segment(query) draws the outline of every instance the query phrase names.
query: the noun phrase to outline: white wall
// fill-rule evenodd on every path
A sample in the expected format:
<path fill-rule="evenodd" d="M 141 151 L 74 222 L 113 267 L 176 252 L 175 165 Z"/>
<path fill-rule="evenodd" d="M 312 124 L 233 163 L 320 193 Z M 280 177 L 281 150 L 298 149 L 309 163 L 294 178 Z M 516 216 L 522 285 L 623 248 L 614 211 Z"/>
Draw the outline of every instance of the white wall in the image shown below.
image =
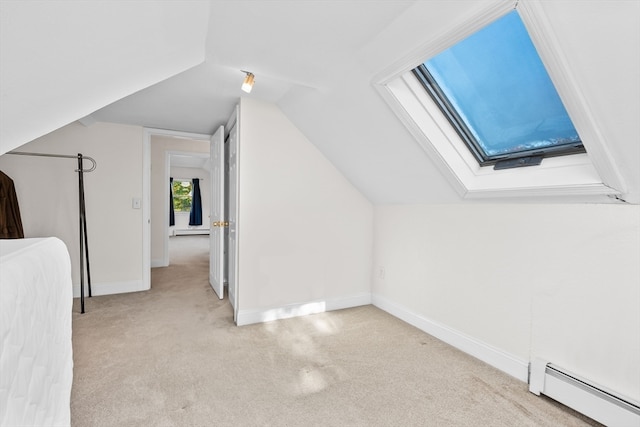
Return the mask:
<path fill-rule="evenodd" d="M 175 226 L 169 227 L 169 235 L 173 235 L 176 231 L 185 230 L 203 230 L 207 233 L 210 229 L 210 197 L 211 193 L 210 188 L 210 172 L 202 168 L 180 167 L 172 167 L 170 169 L 170 176 L 176 178 L 186 179 L 190 180 L 196 177 L 200 179 L 199 185 L 200 185 L 202 208 L 202 221 L 204 223 L 200 226 L 189 226 L 189 212 L 175 212 Z"/>
<path fill-rule="evenodd" d="M 97 162 L 97 170 L 84 174 L 87 223 L 92 286 L 95 295 L 142 289 L 142 209 L 132 209 L 132 198 L 142 198 L 142 127 L 100 123 L 87 127 L 73 123 L 20 147 L 15 151 L 26 151 L 70 155 L 82 154 L 94 158 Z M 0 168 L 13 179 L 16 187 L 26 237 L 56 236 L 65 242 L 70 251 L 76 295 L 79 293 L 79 247 L 77 159 L 66 159 L 20 156 L 5 154 L 0 157 Z"/>
<path fill-rule="evenodd" d="M 168 202 L 169 180 L 167 168 L 167 151 L 182 152 L 209 153 L 209 142 L 178 137 L 159 135 L 151 135 L 150 153 L 151 163 L 150 192 L 151 192 L 150 209 L 151 226 L 150 231 L 150 250 L 151 266 L 158 266 L 167 265 L 168 257 L 167 249 L 164 244 L 168 228 Z"/>
<path fill-rule="evenodd" d="M 461 343 L 473 341 L 521 362 L 526 380 L 526 365 L 531 358 L 539 357 L 625 396 L 640 401 L 640 238 L 640 207 L 625 205 L 473 205 L 400 205 L 376 207 L 373 293 L 374 302 L 409 319 L 429 326 L 449 337 L 461 334 Z"/>
<path fill-rule="evenodd" d="M 240 105 L 239 192 L 239 314 L 262 312 L 275 308 L 317 301 L 329 302 L 326 307 L 335 307 L 348 301 L 369 302 L 372 253 L 373 213 L 372 206 L 299 131 L 275 105 L 243 98 Z"/>

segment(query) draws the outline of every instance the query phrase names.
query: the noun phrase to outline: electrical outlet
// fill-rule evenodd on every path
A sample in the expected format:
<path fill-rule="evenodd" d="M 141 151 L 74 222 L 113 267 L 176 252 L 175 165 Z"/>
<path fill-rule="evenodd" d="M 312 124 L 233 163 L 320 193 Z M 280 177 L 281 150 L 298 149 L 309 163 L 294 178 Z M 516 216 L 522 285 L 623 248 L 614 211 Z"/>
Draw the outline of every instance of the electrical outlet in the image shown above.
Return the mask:
<path fill-rule="evenodd" d="M 386 272 L 384 267 L 379 267 L 378 270 L 378 277 L 381 279 L 385 279 Z"/>

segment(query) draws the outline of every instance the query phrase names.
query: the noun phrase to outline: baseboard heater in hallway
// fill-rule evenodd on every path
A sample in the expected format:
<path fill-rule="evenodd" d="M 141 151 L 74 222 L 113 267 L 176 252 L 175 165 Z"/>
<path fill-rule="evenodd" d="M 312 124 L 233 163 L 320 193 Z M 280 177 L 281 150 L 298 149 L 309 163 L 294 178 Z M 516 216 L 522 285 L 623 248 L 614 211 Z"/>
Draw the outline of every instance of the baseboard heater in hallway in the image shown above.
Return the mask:
<path fill-rule="evenodd" d="M 210 234 L 210 230 L 208 229 L 178 229 L 174 230 L 174 236 L 187 235 L 206 235 Z"/>
<path fill-rule="evenodd" d="M 640 426 L 640 407 L 638 403 L 629 401 L 585 380 L 543 360 L 537 359 L 531 363 L 530 371 L 529 390 L 536 395 L 543 394 L 607 426 Z"/>

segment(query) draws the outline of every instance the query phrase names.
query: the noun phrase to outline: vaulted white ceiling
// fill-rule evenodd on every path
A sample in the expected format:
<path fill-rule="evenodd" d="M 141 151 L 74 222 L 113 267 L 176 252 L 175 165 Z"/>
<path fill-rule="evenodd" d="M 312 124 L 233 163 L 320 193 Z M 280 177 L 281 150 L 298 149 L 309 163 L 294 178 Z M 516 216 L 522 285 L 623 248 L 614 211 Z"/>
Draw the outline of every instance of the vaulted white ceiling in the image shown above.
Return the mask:
<path fill-rule="evenodd" d="M 206 36 L 209 18 L 209 3 L 200 1 L 72 1 L 30 1 L 2 0 L 0 6 L 0 154 L 83 117 L 98 109 L 140 90 L 167 79 L 204 61 Z"/>
<path fill-rule="evenodd" d="M 300 130 L 374 203 L 452 203 L 462 200 L 375 90 L 376 77 L 417 49 L 495 3 L 515 3 L 511 0 L 369 0 L 242 0 L 215 0 L 211 1 L 47 2 L 1 2 L 1 133 L 0 154 L 86 115 L 91 119 L 207 134 L 226 121 L 241 94 L 242 69 L 254 72 L 257 80 L 251 97 L 277 104 Z M 542 3 L 555 37 L 590 110 L 597 119 L 611 152 L 627 183 L 631 200 L 640 193 L 640 151 L 638 121 L 640 114 L 640 1 L 612 0 L 575 1 L 559 0 Z"/>

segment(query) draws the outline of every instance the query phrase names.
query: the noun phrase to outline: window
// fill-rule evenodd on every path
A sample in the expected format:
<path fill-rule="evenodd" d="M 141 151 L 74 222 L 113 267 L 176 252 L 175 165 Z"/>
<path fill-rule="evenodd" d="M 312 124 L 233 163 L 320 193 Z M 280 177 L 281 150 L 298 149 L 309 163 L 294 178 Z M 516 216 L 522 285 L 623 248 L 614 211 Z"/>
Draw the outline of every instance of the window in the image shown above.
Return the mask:
<path fill-rule="evenodd" d="M 416 40 L 412 50 L 407 48 L 407 55 L 384 68 L 374 77 L 375 87 L 440 171 L 462 198 L 498 198 L 531 197 L 538 199 L 560 196 L 568 200 L 584 200 L 600 202 L 625 192 L 626 185 L 617 168 L 597 118 L 588 107 L 573 68 L 563 53 L 568 47 L 554 35 L 554 28 L 548 20 L 542 2 L 527 0 L 497 2 L 482 8 L 466 17 L 439 36 L 425 40 Z M 461 111 L 457 115 L 465 119 L 466 132 L 448 113 L 443 114 L 443 105 L 425 89 L 426 73 L 417 72 L 425 68 L 434 80 L 444 73 L 436 67 L 428 70 L 429 62 L 459 43 L 517 11 L 516 18 L 524 23 L 529 37 L 543 61 L 558 93 L 550 98 L 561 99 L 564 111 L 543 119 L 529 120 L 527 115 L 518 115 L 514 125 L 505 124 L 494 119 L 508 114 L 496 112 L 486 100 L 501 99 L 515 88 L 486 90 L 476 98 L 481 108 L 476 117 Z M 527 128 L 553 129 L 557 123 L 561 129 L 570 130 L 559 136 L 548 136 L 548 142 L 534 146 L 519 142 L 522 147 L 506 148 L 494 143 L 494 133 L 502 137 L 496 141 L 518 140 Z M 532 157 L 544 157 L 544 161 L 535 167 L 502 168 L 495 165 L 503 161 L 531 164 Z M 497 62 L 483 60 L 481 64 L 460 65 L 460 69 L 469 75 L 481 74 L 481 66 Z M 462 101 L 448 100 L 456 108 L 477 89 L 462 90 Z M 464 138 L 469 135 L 480 138 L 488 152 L 477 140 L 478 148 Z M 478 123 L 490 126 L 489 130 L 470 130 Z M 446 81 L 436 81 L 443 93 L 450 83 Z M 570 115 L 572 124 L 562 118 L 567 111 Z M 484 54 L 494 59 L 495 54 Z M 488 115 L 492 120 L 483 119 Z"/>
<path fill-rule="evenodd" d="M 173 204 L 175 212 L 184 212 L 189 213 L 191 209 L 192 199 L 192 184 L 190 180 L 186 180 L 174 179 L 172 184 L 173 200 Z"/>
<path fill-rule="evenodd" d="M 540 164 L 543 157 L 580 153 L 585 151 L 579 136 L 537 52 L 517 11 L 513 10 L 504 16 L 418 66 L 414 73 L 481 166 L 495 164 L 495 169 Z"/>

